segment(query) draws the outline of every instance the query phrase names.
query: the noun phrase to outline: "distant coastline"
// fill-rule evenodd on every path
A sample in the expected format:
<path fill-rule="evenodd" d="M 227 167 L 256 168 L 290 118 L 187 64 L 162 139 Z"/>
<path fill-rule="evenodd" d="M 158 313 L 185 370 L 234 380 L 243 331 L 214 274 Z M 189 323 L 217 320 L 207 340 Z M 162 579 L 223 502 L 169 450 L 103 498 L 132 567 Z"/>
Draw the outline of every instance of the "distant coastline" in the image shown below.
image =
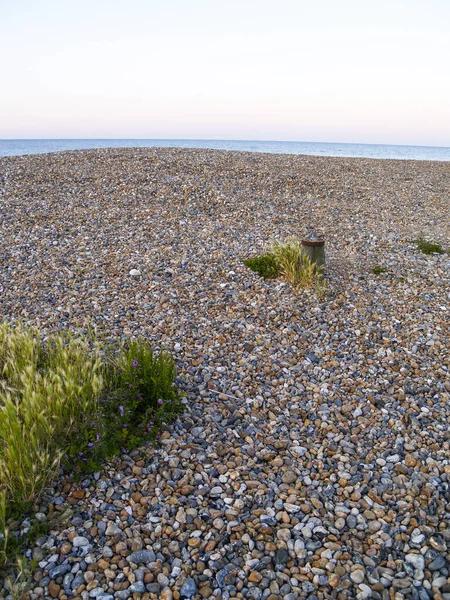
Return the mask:
<path fill-rule="evenodd" d="M 73 150 L 107 148 L 154 147 L 165 147 L 212 149 L 237 151 L 336 157 L 351 157 L 383 159 L 434 161 L 450 161 L 450 147 L 366 144 L 310 142 L 258 141 L 232 140 L 190 140 L 168 139 L 33 139 L 29 140 L 21 139 L 8 140 L 2 139 L 0 143 L 0 156 L 15 156 Z"/>

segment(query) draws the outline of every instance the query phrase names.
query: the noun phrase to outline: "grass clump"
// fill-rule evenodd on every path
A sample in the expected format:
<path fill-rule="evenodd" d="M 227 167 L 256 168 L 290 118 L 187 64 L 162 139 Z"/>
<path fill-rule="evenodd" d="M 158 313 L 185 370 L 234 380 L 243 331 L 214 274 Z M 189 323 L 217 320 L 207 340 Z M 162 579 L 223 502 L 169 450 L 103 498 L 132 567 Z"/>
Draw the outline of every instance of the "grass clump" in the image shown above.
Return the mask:
<path fill-rule="evenodd" d="M 60 467 L 82 472 L 96 468 L 102 460 L 126 448 L 153 443 L 163 424 L 170 422 L 182 409 L 181 395 L 175 385 L 176 369 L 172 357 L 165 352 L 155 353 L 146 341 L 134 341 L 125 346 L 108 348 L 93 336 L 76 338 L 69 334 L 60 334 L 43 339 L 38 330 L 19 324 L 14 325 L 4 322 L 0 327 L 0 567 L 5 566 L 12 547 L 17 547 L 17 531 L 10 532 L 11 524 L 26 512 L 26 507 L 37 500 Z"/>
<path fill-rule="evenodd" d="M 372 272 L 373 274 L 377 275 L 381 274 L 389 272 L 387 271 L 389 270 L 385 267 L 379 265 L 375 265 L 377 266 L 373 267 Z"/>
<path fill-rule="evenodd" d="M 277 261 L 273 254 L 268 253 L 261 256 L 250 258 L 242 262 L 253 271 L 258 273 L 262 277 L 266 279 L 274 279 L 280 276 L 281 271 L 280 266 Z"/>
<path fill-rule="evenodd" d="M 39 331 L 26 328 L 20 324 L 13 327 L 5 321 L 0 327 L 0 489 L 11 502 L 29 502 L 39 495 L 60 463 L 67 445 L 79 432 L 87 415 L 97 411 L 97 400 L 106 383 L 106 370 L 101 360 L 98 346 L 87 351 L 87 341 L 62 335 L 53 337 L 43 343 Z"/>
<path fill-rule="evenodd" d="M 422 234 L 416 241 L 417 246 L 419 250 L 423 253 L 427 255 L 431 255 L 436 253 L 439 254 L 444 254 L 445 252 L 441 244 L 436 242 L 431 242 L 426 240 Z"/>
<path fill-rule="evenodd" d="M 280 268 L 282 275 L 292 284 L 295 289 L 304 288 L 315 288 L 319 295 L 325 294 L 325 284 L 323 276 L 323 267 L 315 265 L 302 250 L 302 246 L 300 240 L 292 239 L 285 243 L 277 242 L 274 243 L 271 250 Z"/>
<path fill-rule="evenodd" d="M 295 239 L 290 239 L 286 243 L 276 242 L 273 244 L 269 252 L 261 256 L 248 259 L 244 261 L 245 265 L 266 279 L 273 279 L 281 276 L 291 283 L 296 290 L 300 288 L 314 288 L 316 292 L 319 296 L 323 296 L 326 292 L 326 286 L 323 274 L 323 267 L 315 265 L 302 250 L 302 246 L 300 241 Z"/>

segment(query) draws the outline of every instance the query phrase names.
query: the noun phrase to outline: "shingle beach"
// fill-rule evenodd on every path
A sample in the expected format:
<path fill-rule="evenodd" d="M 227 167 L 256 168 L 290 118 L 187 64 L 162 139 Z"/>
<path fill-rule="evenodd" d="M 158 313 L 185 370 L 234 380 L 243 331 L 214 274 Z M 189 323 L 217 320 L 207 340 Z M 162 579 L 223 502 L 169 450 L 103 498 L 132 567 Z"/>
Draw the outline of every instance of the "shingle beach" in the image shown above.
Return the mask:
<path fill-rule="evenodd" d="M 60 514 L 59 525 L 27 552 L 38 561 L 29 598 L 177 600 L 195 598 L 274 600 L 317 599 L 450 599 L 450 254 L 424 256 L 413 241 L 420 235 L 450 248 L 450 163 L 318 157 L 182 149 L 109 149 L 0 158 L 0 310 L 4 319 L 22 319 L 48 332 L 60 329 L 83 330 L 90 323 L 112 338 L 144 337 L 174 354 L 187 412 L 163 433 L 159 448 L 139 449 L 106 464 L 104 470 L 77 482 L 60 475 L 35 511 L 43 521 Z M 311 292 L 295 292 L 281 280 L 265 281 L 241 262 L 266 250 L 272 241 L 302 236 L 311 225 L 322 232 L 326 241 L 328 296 L 320 300 Z M 385 267 L 386 272 L 372 273 L 375 266 Z"/>

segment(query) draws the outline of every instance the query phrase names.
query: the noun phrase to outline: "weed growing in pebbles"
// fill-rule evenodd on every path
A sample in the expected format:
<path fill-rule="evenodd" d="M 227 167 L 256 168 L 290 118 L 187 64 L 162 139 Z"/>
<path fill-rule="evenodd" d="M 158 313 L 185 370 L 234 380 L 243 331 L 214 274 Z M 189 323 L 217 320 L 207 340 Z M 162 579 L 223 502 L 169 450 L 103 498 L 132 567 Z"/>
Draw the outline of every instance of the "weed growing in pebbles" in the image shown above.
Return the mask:
<path fill-rule="evenodd" d="M 171 422 L 182 409 L 180 395 L 174 383 L 176 371 L 172 357 L 163 351 L 157 355 L 146 341 L 134 341 L 109 354 L 98 340 L 64 334 L 54 335 L 44 340 L 38 330 L 29 328 L 20 323 L 13 325 L 5 321 L 0 327 L 0 546 L 0 567 L 7 562 L 11 547 L 17 547 L 16 532 L 10 532 L 10 516 L 20 517 L 39 497 L 60 466 L 82 472 L 98 466 L 101 459 L 111 456 L 123 448 L 153 442 L 163 424 Z"/>
<path fill-rule="evenodd" d="M 438 254 L 444 254 L 445 252 L 441 244 L 436 242 L 432 242 L 425 239 L 422 234 L 416 241 L 418 249 L 423 253 L 427 255 Z"/>

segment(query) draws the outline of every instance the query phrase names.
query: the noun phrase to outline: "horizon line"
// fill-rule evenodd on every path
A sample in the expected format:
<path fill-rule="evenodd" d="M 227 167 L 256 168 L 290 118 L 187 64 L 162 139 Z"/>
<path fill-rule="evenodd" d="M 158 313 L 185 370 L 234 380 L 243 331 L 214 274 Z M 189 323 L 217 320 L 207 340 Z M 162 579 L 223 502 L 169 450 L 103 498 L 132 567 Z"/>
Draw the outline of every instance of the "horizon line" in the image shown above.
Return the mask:
<path fill-rule="evenodd" d="M 445 149 L 450 148 L 450 145 L 446 146 L 442 146 L 418 144 L 412 144 L 357 142 L 329 142 L 317 141 L 295 140 L 277 140 L 253 139 L 213 138 L 150 138 L 146 137 L 140 138 L 114 137 L 104 137 L 100 138 L 96 137 L 89 138 L 85 137 L 62 137 L 60 138 L 48 137 L 42 138 L 0 138 L 0 142 L 5 141 L 13 142 L 16 141 L 55 141 L 109 141 L 113 140 L 122 141 L 132 140 L 141 141 L 172 141 L 195 142 L 245 142 L 268 143 L 287 143 L 339 145 L 366 146 L 384 146 L 407 147 L 430 148 L 440 148 Z"/>

